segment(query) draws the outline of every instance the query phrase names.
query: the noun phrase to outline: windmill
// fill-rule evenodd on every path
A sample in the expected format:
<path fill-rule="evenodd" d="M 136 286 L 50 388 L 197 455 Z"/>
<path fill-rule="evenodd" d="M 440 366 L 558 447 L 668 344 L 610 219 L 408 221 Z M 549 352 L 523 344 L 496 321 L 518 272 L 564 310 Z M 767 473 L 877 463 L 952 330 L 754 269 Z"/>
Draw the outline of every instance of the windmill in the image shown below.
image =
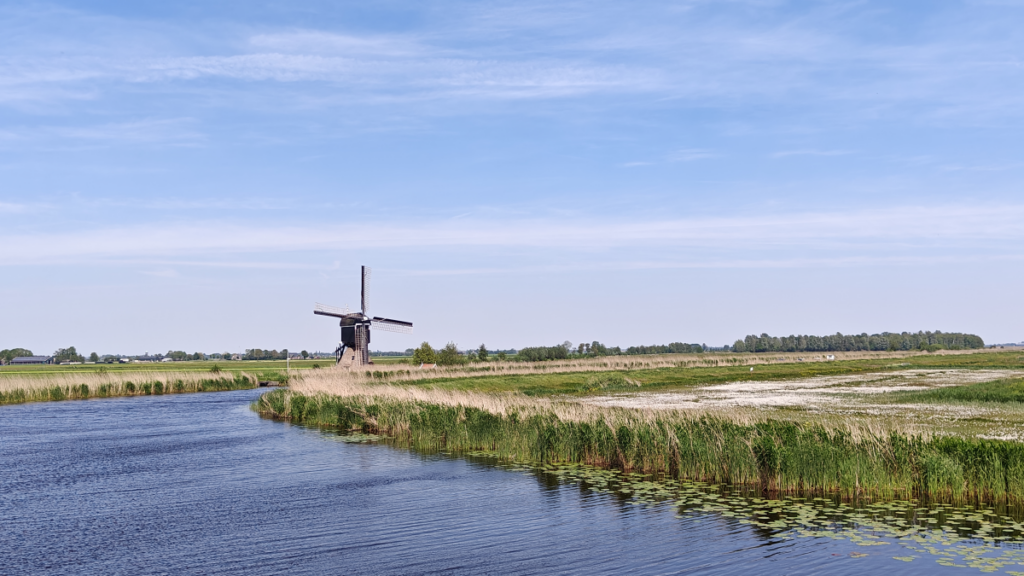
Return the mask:
<path fill-rule="evenodd" d="M 314 314 L 340 318 L 341 340 L 336 350 L 337 363 L 341 364 L 345 360 L 348 367 L 370 364 L 369 356 L 370 328 L 393 332 L 412 334 L 413 323 L 379 317 L 368 317 L 368 291 L 371 272 L 370 268 L 361 266 L 361 311 L 353 312 L 346 306 L 342 308 L 315 303 Z"/>

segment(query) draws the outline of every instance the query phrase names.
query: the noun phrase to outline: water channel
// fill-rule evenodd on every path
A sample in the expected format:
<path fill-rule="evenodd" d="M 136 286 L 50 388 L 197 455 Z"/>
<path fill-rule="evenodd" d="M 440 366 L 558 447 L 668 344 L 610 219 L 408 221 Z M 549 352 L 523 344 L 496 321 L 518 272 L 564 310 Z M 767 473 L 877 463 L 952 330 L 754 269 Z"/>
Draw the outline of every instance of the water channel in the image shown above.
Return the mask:
<path fill-rule="evenodd" d="M 739 514 L 707 491 L 685 487 L 693 505 L 681 506 L 679 496 L 658 500 L 659 488 L 626 494 L 589 472 L 510 466 L 485 457 L 421 454 L 378 443 L 358 443 L 337 434 L 260 419 L 247 406 L 262 391 L 247 391 L 41 403 L 0 407 L 0 574 L 423 574 L 438 573 L 489 574 L 737 574 L 854 574 L 885 570 L 906 574 L 1024 573 L 1020 534 L 1007 528 L 958 538 L 928 518 L 912 535 L 895 513 L 895 531 L 877 536 L 869 521 L 843 529 L 841 522 L 808 519 L 809 502 L 790 503 L 804 524 L 818 523 L 819 533 L 787 522 L 779 502 L 752 503 Z"/>

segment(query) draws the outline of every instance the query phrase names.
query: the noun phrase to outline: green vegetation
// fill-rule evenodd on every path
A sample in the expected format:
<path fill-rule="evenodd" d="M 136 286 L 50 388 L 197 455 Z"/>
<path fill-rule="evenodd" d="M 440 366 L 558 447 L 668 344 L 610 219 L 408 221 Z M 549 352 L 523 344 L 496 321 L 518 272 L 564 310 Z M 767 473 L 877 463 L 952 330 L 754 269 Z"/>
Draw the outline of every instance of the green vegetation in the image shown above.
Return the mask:
<path fill-rule="evenodd" d="M 1006 379 L 959 386 L 944 387 L 931 390 L 895 392 L 889 394 L 889 399 L 901 402 L 954 402 L 958 403 L 975 402 L 1024 403 L 1024 379 Z"/>
<path fill-rule="evenodd" d="M 904 333 L 898 334 L 886 332 L 879 334 L 844 335 L 840 333 L 829 336 L 792 335 L 787 337 L 773 337 L 766 334 L 759 336 L 749 335 L 743 340 L 737 340 L 732 347 L 732 352 L 825 352 L 848 351 L 891 351 L 916 349 L 934 351 L 942 349 L 956 350 L 984 348 L 984 342 L 980 337 L 973 334 L 933 332 Z"/>
<path fill-rule="evenodd" d="M 432 364 L 436 363 L 437 356 L 435 351 L 428 342 L 423 342 L 418 348 L 413 351 L 413 364 Z"/>
<path fill-rule="evenodd" d="M 72 346 L 67 348 L 61 348 L 53 353 L 55 363 L 68 362 L 85 362 L 85 357 L 78 353 L 75 347 Z"/>
<path fill-rule="evenodd" d="M 0 364 L 7 364 L 14 358 L 18 357 L 33 356 L 32 351 L 24 348 L 15 348 L 11 349 L 0 350 Z"/>
<path fill-rule="evenodd" d="M 707 415 L 691 418 L 671 412 L 653 416 L 626 410 L 605 410 L 573 420 L 551 405 L 524 406 L 521 410 L 505 408 L 505 414 L 468 406 L 360 395 L 344 397 L 319 394 L 308 396 L 277 389 L 261 397 L 252 408 L 266 416 L 314 426 L 326 426 L 394 437 L 396 443 L 419 450 L 461 452 L 487 450 L 504 459 L 584 464 L 657 474 L 684 480 L 752 486 L 769 493 L 833 493 L 845 496 L 926 497 L 953 499 L 1024 500 L 1024 444 L 1006 441 L 941 437 L 929 439 L 892 432 L 885 435 L 813 424 L 772 420 L 745 423 Z"/>
<path fill-rule="evenodd" d="M 23 374 L 42 374 L 144 372 L 206 372 L 215 366 L 226 372 L 238 373 L 275 372 L 284 373 L 289 365 L 292 371 L 310 369 L 316 362 L 324 366 L 334 365 L 334 360 L 292 360 L 288 363 L 284 360 L 254 361 L 234 361 L 219 359 L 220 360 L 197 361 L 114 364 L 50 365 L 38 365 L 6 366 L 0 367 L 0 382 L 6 375 Z"/>
<path fill-rule="evenodd" d="M 153 373 L 149 375 L 142 373 L 132 374 L 132 378 L 150 378 L 135 382 L 106 374 L 95 373 L 91 374 L 78 374 L 78 378 L 89 382 L 75 383 L 73 378 L 62 376 L 21 379 L 15 384 L 0 378 L 0 405 L 42 401 L 49 401 L 143 395 L 153 395 L 250 389 L 258 386 L 259 377 L 243 374 L 220 376 L 214 375 L 198 378 L 185 374 L 172 375 Z"/>
<path fill-rule="evenodd" d="M 623 377 L 642 383 L 643 390 L 664 390 L 736 382 L 795 379 L 810 377 L 897 371 L 911 369 L 957 368 L 962 369 L 1003 368 L 1024 369 L 1024 356 L 1019 352 L 987 352 L 944 354 L 921 354 L 900 359 L 878 358 L 824 362 L 785 362 L 756 365 L 753 373 L 744 361 L 750 356 L 729 354 L 709 354 L 707 367 L 687 365 L 648 369 L 642 368 L 642 360 L 627 360 L 620 372 Z M 415 381 L 415 385 L 420 385 L 444 389 L 486 392 L 520 392 L 532 396 L 564 394 L 599 393 L 598 389 L 584 390 L 587 379 L 597 373 L 582 370 L 533 374 L 509 374 L 493 375 L 494 368 L 486 364 L 469 364 L 470 376 L 428 378 Z M 723 363 L 735 360 L 735 365 L 715 366 L 715 359 Z M 701 362 L 696 358 L 690 362 Z"/>

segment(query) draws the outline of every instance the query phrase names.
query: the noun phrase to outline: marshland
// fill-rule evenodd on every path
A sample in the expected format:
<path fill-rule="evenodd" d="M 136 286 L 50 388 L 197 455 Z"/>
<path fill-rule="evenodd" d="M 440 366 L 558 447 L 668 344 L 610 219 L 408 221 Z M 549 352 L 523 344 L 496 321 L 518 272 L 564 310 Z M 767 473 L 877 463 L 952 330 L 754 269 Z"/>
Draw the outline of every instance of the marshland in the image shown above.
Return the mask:
<path fill-rule="evenodd" d="M 1024 499 L 1024 445 L 1017 441 L 1024 433 L 1024 356 L 1019 351 L 944 354 L 849 354 L 832 361 L 801 361 L 783 356 L 623 357 L 545 364 L 498 363 L 435 372 L 394 367 L 357 371 L 328 370 L 308 372 L 294 378 L 289 388 L 263 395 L 252 407 L 262 415 L 298 423 L 386 436 L 397 444 L 420 450 L 487 451 L 502 460 L 589 465 L 668 478 L 755 488 L 765 493 L 835 495 L 844 498 L 924 498 L 948 501 L 1019 501 Z"/>
<path fill-rule="evenodd" d="M 33 526 L 51 526 L 58 511 L 45 502 L 72 501 L 82 515 L 85 547 L 70 551 L 56 573 L 99 562 L 85 551 L 118 543 L 114 559 L 139 558 L 152 570 L 278 572 L 295 561 L 294 550 L 301 550 L 307 571 L 356 561 L 363 571 L 401 572 L 412 560 L 399 551 L 412 546 L 427 564 L 487 569 L 477 558 L 423 540 L 418 525 L 429 521 L 436 536 L 484 546 L 511 546 L 505 566 L 525 571 L 571 564 L 584 572 L 651 566 L 649 554 L 662 554 L 678 567 L 720 566 L 733 571 L 765 554 L 802 566 L 841 572 L 892 567 L 919 573 L 963 569 L 1010 572 L 1024 557 L 1016 543 L 1024 541 L 1024 350 L 837 353 L 834 361 L 806 354 L 694 354 L 623 356 L 541 362 L 482 362 L 425 370 L 410 363 L 375 364 L 359 370 L 239 364 L 171 371 L 148 366 L 105 371 L 77 366 L 0 374 L 4 416 L 0 451 L 17 473 L 0 481 L 8 495 L 33 482 L 47 487 L 30 506 L 12 503 L 0 516 L 4 524 L 39 533 L 36 547 L 26 547 L 11 529 L 0 529 L 0 541 L 22 572 L 46 566 L 69 535 L 48 536 Z M 182 530 L 221 534 L 218 538 L 184 538 L 182 549 L 153 556 L 111 528 L 127 522 L 144 540 L 165 536 L 147 518 L 174 513 Z M 623 525 L 645 540 L 643 557 L 619 550 Z M 226 541 L 258 561 L 237 565 L 221 552 Z M 678 538 L 695 538 L 703 552 L 678 556 Z M 74 490 L 37 478 L 37 472 L 74 478 Z M 114 493 L 103 487 L 110 470 L 122 470 Z M 59 472 L 65 461 L 52 456 L 76 453 L 75 470 Z M 384 556 L 371 552 L 390 540 L 396 548 Z M 267 378 L 287 387 L 251 389 Z M 303 527 L 311 521 L 319 527 L 313 539 Z"/>

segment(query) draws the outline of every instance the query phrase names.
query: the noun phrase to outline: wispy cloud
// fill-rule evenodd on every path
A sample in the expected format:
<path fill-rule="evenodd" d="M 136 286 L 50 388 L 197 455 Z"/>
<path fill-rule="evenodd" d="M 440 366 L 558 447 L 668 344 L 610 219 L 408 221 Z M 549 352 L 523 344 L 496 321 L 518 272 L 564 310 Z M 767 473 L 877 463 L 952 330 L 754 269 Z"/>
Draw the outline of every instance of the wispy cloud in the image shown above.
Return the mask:
<path fill-rule="evenodd" d="M 717 157 L 720 155 L 708 150 L 700 149 L 683 149 L 673 152 L 667 156 L 667 161 L 672 162 L 690 162 L 698 160 L 708 159 Z"/>
<path fill-rule="evenodd" d="M 427 223 L 366 223 L 341 227 L 330 225 L 260 227 L 221 222 L 166 224 L 54 233 L 0 235 L 0 243 L 11 248 L 0 255 L 0 264 L 14 264 L 84 258 L 111 259 L 153 258 L 214 253 L 254 254 L 372 249 L 399 250 L 452 247 L 470 249 L 493 248 L 517 248 L 555 250 L 609 250 L 643 247 L 671 250 L 694 248 L 722 250 L 833 250 L 832 259 L 853 258 L 878 248 L 888 249 L 892 246 L 929 248 L 944 247 L 962 248 L 990 242 L 1012 243 L 1024 239 L 1024 231 L 1019 224 L 1024 215 L 1024 205 L 978 207 L 950 205 L 937 207 L 906 207 L 838 213 L 806 213 L 753 216 L 621 221 L 608 219 L 491 221 L 470 218 Z"/>
<path fill-rule="evenodd" d="M 4 202 L 0 202 L 0 213 L 23 213 L 28 211 L 30 207 L 25 204 Z"/>
<path fill-rule="evenodd" d="M 837 156 L 844 156 L 854 154 L 855 152 L 848 150 L 831 150 L 809 149 L 796 149 L 776 152 L 771 154 L 771 157 L 776 158 L 783 158 L 795 156 L 820 156 L 824 157 Z"/>

